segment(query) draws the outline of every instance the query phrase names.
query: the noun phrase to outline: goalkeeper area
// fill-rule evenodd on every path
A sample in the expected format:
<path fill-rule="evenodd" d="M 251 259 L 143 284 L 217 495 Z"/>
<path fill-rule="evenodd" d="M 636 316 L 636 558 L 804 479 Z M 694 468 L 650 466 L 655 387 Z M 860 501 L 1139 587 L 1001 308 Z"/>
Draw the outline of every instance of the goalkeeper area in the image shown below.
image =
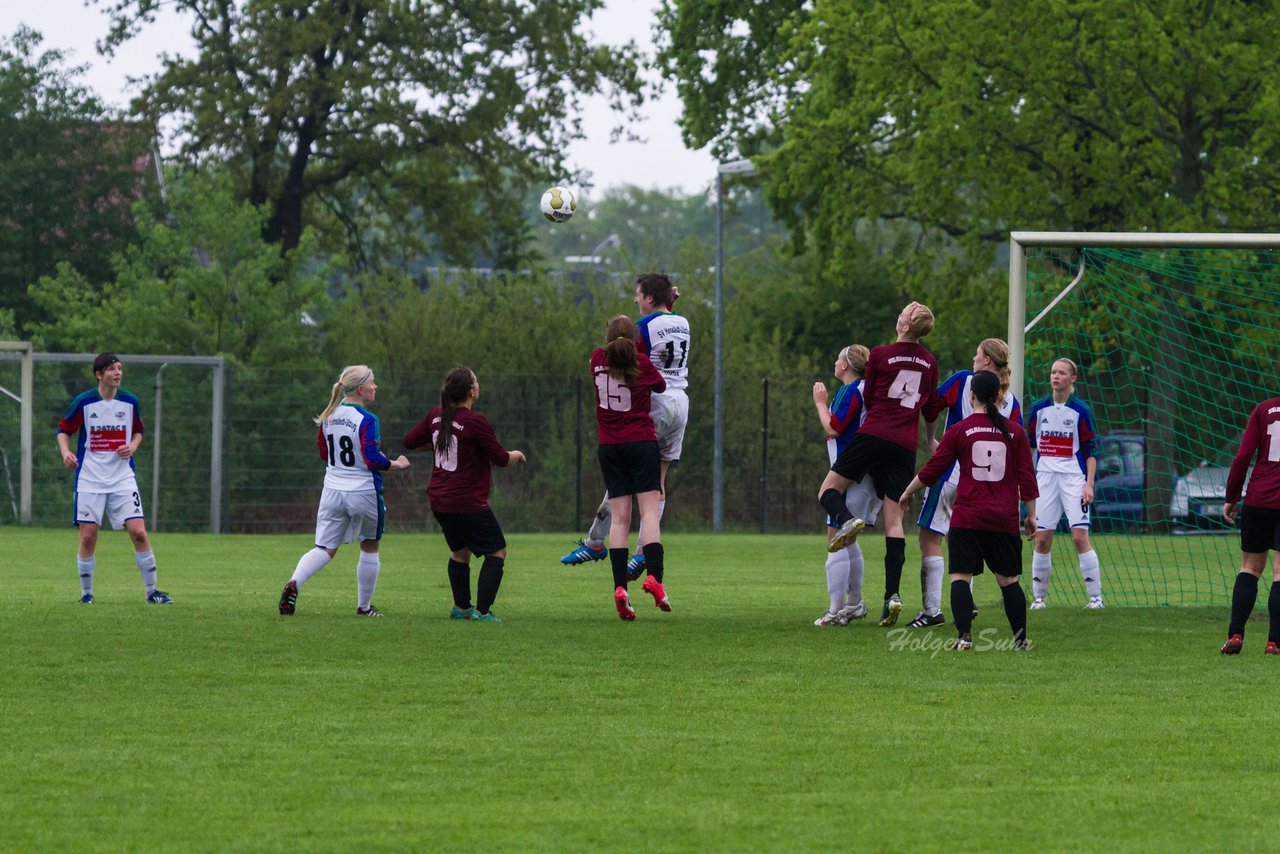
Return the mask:
<path fill-rule="evenodd" d="M 1227 472 L 1250 412 L 1259 402 L 1276 394 L 1276 368 L 1280 361 L 1276 303 L 1280 295 L 1280 238 L 1272 235 L 1129 234 L 1014 232 L 1011 239 L 1009 333 L 1015 388 L 1026 412 L 1033 401 L 1049 394 L 1049 370 L 1055 359 L 1066 357 L 1080 365 L 1075 393 L 1093 409 L 1100 441 L 1091 541 L 1099 556 L 1108 606 L 1226 605 L 1240 561 L 1238 533 L 1221 520 Z M 1054 540 L 1054 587 L 1048 603 L 1072 604 L 1085 601 L 1069 536 Z"/>

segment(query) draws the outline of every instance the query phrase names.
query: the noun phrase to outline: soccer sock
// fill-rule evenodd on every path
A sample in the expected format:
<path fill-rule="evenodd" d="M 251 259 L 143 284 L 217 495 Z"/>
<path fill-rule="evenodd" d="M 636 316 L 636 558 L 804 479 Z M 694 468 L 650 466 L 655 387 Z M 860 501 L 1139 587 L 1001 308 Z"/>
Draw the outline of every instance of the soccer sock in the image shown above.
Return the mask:
<path fill-rule="evenodd" d="M 1101 585 L 1098 556 L 1094 549 L 1079 555 L 1079 567 L 1089 598 L 1101 598 Z"/>
<path fill-rule="evenodd" d="M 1018 582 L 1001 588 L 1004 609 L 1007 617 L 1015 640 L 1022 640 L 1026 639 L 1027 615 L 1027 604 L 1025 593 Z"/>
<path fill-rule="evenodd" d="M 845 549 L 849 556 L 849 574 L 847 600 L 848 605 L 855 605 L 862 601 L 862 594 L 864 567 L 864 558 L 859 544 L 855 542 Z"/>
<path fill-rule="evenodd" d="M 891 596 L 899 594 L 902 572 L 905 561 L 905 539 L 901 537 L 885 537 L 886 554 L 884 560 L 886 584 L 885 589 L 885 600 L 889 599 Z"/>
<path fill-rule="evenodd" d="M 371 607 L 371 601 L 375 590 L 380 568 L 380 556 L 377 552 L 369 553 L 361 551 L 358 559 L 357 566 L 358 608 L 365 609 Z"/>
<path fill-rule="evenodd" d="M 923 609 L 930 617 L 941 613 L 942 597 L 942 586 L 945 573 L 945 560 L 941 555 L 924 557 L 922 561 L 922 595 Z"/>
<path fill-rule="evenodd" d="M 1046 599 L 1050 580 L 1052 554 L 1033 551 L 1032 562 L 1032 583 L 1033 599 Z"/>
<path fill-rule="evenodd" d="M 156 562 L 153 552 L 147 551 L 145 552 L 135 552 L 135 560 L 140 572 L 147 593 L 150 594 L 156 589 Z"/>
<path fill-rule="evenodd" d="M 662 542 L 650 542 L 641 547 L 641 551 L 645 559 L 644 567 L 646 572 L 654 577 L 659 583 L 663 583 L 664 573 L 664 548 Z"/>
<path fill-rule="evenodd" d="M 658 520 L 661 521 L 665 512 L 666 500 L 662 499 L 659 503 L 658 510 Z"/>
<path fill-rule="evenodd" d="M 489 555 L 484 558 L 479 574 L 477 586 L 477 610 L 482 614 L 488 614 L 496 598 L 504 573 L 504 558 Z"/>
<path fill-rule="evenodd" d="M 845 495 L 834 488 L 829 488 L 819 497 L 819 502 L 830 518 L 835 521 L 838 528 L 853 517 L 846 505 Z"/>
<path fill-rule="evenodd" d="M 609 551 L 614 584 L 615 588 L 620 587 L 626 589 L 627 585 L 627 572 L 626 565 L 630 556 L 627 547 L 621 548 L 610 548 Z"/>
<path fill-rule="evenodd" d="M 448 562 L 448 576 L 455 607 L 464 611 L 471 609 L 469 564 L 457 561 L 450 558 Z"/>
<path fill-rule="evenodd" d="M 92 594 L 93 579 L 96 557 L 92 556 L 85 558 L 77 556 L 77 565 L 80 582 L 82 590 L 82 594 Z"/>
<path fill-rule="evenodd" d="M 1252 612 L 1256 601 L 1259 579 L 1251 574 L 1243 571 L 1237 574 L 1233 590 L 1230 622 L 1227 636 L 1238 635 L 1244 636 L 1245 624 Z"/>
<path fill-rule="evenodd" d="M 597 509 L 594 520 L 588 532 L 585 544 L 595 549 L 602 548 L 607 541 L 611 525 L 611 508 L 607 494 L 604 500 Z"/>
<path fill-rule="evenodd" d="M 960 579 L 956 579 L 951 581 L 951 592 L 950 596 L 954 622 L 959 636 L 971 634 L 973 605 L 972 592 L 967 581 Z"/>
<path fill-rule="evenodd" d="M 830 612 L 835 613 L 844 605 L 845 598 L 849 588 L 850 558 L 847 549 L 842 549 L 835 553 L 829 553 L 826 559 L 825 568 Z"/>
<path fill-rule="evenodd" d="M 1268 600 L 1269 620 L 1269 641 L 1280 644 L 1280 583 L 1273 582 L 1270 591 Z"/>
<path fill-rule="evenodd" d="M 323 549 L 316 547 L 303 555 L 299 560 L 291 579 L 300 587 L 312 576 L 321 570 L 331 559 L 330 555 Z"/>

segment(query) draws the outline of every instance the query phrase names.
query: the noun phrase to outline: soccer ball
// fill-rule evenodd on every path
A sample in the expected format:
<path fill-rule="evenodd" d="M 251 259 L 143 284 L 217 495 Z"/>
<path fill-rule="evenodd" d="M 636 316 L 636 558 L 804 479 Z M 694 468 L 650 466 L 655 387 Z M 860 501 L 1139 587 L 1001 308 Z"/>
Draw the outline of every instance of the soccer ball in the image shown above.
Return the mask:
<path fill-rule="evenodd" d="M 550 187 L 541 197 L 541 210 L 546 219 L 554 223 L 560 223 L 569 220 L 576 210 L 576 200 L 572 192 L 562 187 Z"/>

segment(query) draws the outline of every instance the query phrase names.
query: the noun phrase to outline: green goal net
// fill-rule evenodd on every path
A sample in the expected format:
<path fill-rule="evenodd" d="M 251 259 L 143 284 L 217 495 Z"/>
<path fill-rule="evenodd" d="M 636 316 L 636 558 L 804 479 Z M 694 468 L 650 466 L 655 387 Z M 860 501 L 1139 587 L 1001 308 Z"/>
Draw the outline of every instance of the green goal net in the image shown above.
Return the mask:
<path fill-rule="evenodd" d="M 1068 357 L 1081 366 L 1075 392 L 1094 410 L 1100 442 L 1091 540 L 1100 560 L 1104 596 L 1109 606 L 1226 605 L 1239 563 L 1239 534 L 1224 523 L 1221 513 L 1227 472 L 1249 413 L 1258 402 L 1277 393 L 1280 343 L 1277 327 L 1277 299 L 1280 295 L 1280 238 L 1260 235 L 1064 235 L 1016 233 L 1012 242 L 1010 336 L 1015 362 L 1021 350 L 1023 411 L 1049 392 L 1049 370 L 1055 358 Z M 1054 544 L 1050 606 L 1082 606 L 1086 598 L 1071 537 L 1062 526 Z"/>

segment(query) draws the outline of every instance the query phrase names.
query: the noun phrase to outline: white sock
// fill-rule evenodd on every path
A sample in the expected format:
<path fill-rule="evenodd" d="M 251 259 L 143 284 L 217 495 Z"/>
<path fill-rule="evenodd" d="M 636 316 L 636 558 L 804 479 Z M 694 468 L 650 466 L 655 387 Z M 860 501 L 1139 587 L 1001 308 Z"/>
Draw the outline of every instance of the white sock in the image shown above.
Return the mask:
<path fill-rule="evenodd" d="M 1032 590 L 1034 599 L 1045 599 L 1048 593 L 1051 570 L 1052 553 L 1043 554 L 1033 551 L 1032 568 Z"/>
<path fill-rule="evenodd" d="M 361 551 L 357 566 L 358 600 L 358 608 L 365 609 L 370 607 L 377 581 L 380 567 L 380 557 L 378 553 L 368 553 Z"/>
<path fill-rule="evenodd" d="M 135 560 L 138 567 L 148 595 L 156 590 L 156 563 L 153 552 L 149 551 L 145 552 L 135 552 Z"/>
<path fill-rule="evenodd" d="M 660 499 L 659 506 L 658 519 L 660 522 L 662 518 L 665 511 L 666 499 Z"/>
<path fill-rule="evenodd" d="M 922 595 L 923 610 L 930 616 L 941 614 L 942 589 L 945 572 L 945 561 L 943 556 L 926 556 L 922 560 L 923 589 Z"/>
<path fill-rule="evenodd" d="M 838 553 L 828 553 L 825 566 L 830 605 L 829 610 L 833 613 L 839 610 L 843 605 L 849 584 L 849 558 L 845 550 L 841 549 Z"/>
<path fill-rule="evenodd" d="M 601 548 L 607 542 L 611 525 L 611 509 L 607 493 L 604 499 L 597 509 L 594 520 L 584 541 L 586 545 L 596 549 Z"/>
<path fill-rule="evenodd" d="M 95 565 L 95 556 L 84 558 L 77 556 L 77 567 L 83 594 L 92 594 L 93 580 Z"/>
<path fill-rule="evenodd" d="M 1089 598 L 1101 598 L 1101 585 L 1099 563 L 1096 551 L 1092 550 L 1079 555 L 1079 567 Z"/>
<path fill-rule="evenodd" d="M 312 576 L 322 569 L 331 559 L 330 555 L 323 549 L 316 547 L 303 555 L 299 560 L 291 579 L 300 587 Z"/>
<path fill-rule="evenodd" d="M 862 591 L 864 567 L 864 560 L 862 550 L 856 541 L 844 550 L 849 556 L 849 578 L 846 601 L 850 605 L 856 605 L 862 601 Z"/>

